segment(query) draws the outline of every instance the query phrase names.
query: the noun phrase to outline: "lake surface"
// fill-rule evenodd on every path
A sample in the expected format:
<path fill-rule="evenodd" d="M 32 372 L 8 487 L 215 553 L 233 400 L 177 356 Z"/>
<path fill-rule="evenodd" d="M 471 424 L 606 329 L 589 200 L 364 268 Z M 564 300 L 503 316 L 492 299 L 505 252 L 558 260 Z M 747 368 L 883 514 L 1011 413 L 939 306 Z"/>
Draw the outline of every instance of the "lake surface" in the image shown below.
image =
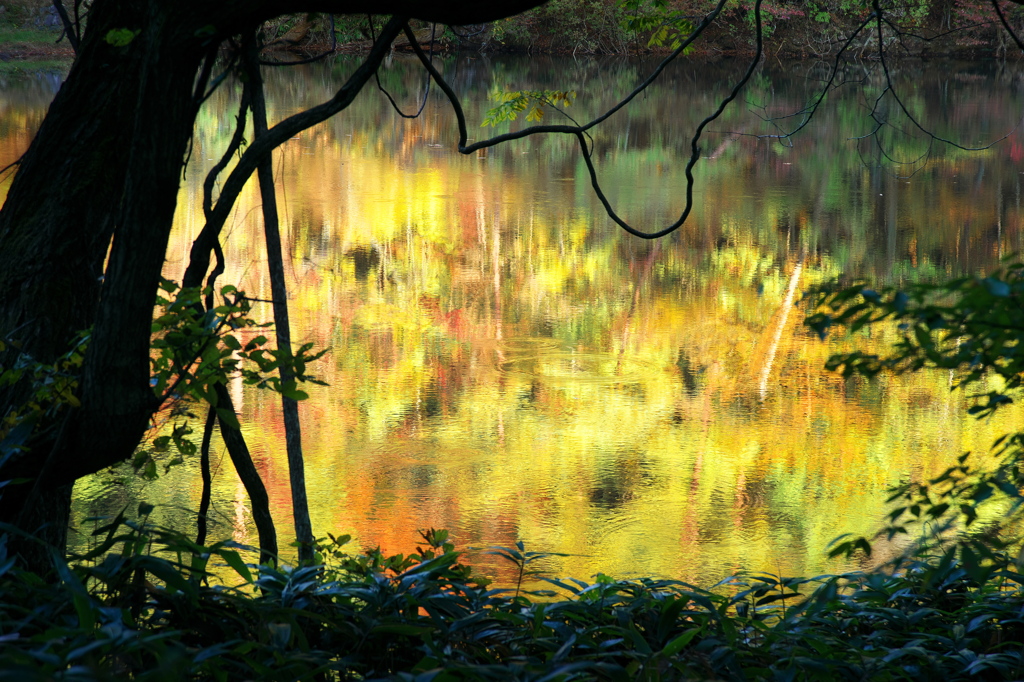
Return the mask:
<path fill-rule="evenodd" d="M 1018 412 L 984 423 L 965 417 L 965 396 L 951 392 L 948 373 L 847 382 L 821 369 L 830 353 L 853 347 L 881 349 L 896 336 L 882 327 L 849 340 L 821 341 L 801 328 L 800 291 L 841 274 L 889 284 L 985 271 L 1021 247 L 1021 136 L 1014 134 L 996 148 L 970 153 L 928 142 L 891 102 L 867 116 L 883 84 L 874 64 L 850 65 L 812 123 L 786 143 L 759 138 L 797 120 L 764 121 L 805 107 L 828 72 L 822 64 L 768 62 L 704 141 L 692 217 L 677 233 L 653 243 L 628 236 L 608 219 L 594 195 L 573 138 L 535 138 L 461 157 L 451 109 L 431 90 L 421 118 L 404 121 L 370 88 L 341 116 L 290 141 L 275 155 L 295 337 L 332 350 L 314 369 L 330 387 L 312 387 L 301 409 L 311 513 L 316 535 L 351 533 L 355 546 L 407 552 L 423 528 L 448 528 L 460 548 L 525 543 L 528 550 L 568 554 L 547 560 L 543 568 L 556 575 L 664 576 L 707 585 L 741 569 L 811 575 L 850 567 L 824 559 L 826 544 L 841 533 L 871 534 L 879 525 L 887 486 L 938 471 L 965 449 L 985 453 L 993 437 L 1013 428 Z M 743 65 L 728 60 L 713 64 L 681 63 L 652 90 L 593 133 L 602 186 L 620 213 L 645 230 L 671 222 L 681 209 L 691 130 L 729 89 Z M 910 62 L 894 72 L 908 109 L 936 134 L 976 147 L 1014 130 L 1022 111 L 1021 71 L 1018 65 Z M 636 60 L 511 59 L 477 56 L 439 61 L 464 100 L 474 138 L 507 130 L 480 128 L 492 92 L 507 89 L 576 89 L 579 97 L 567 113 L 585 120 L 630 90 L 654 64 Z M 158 504 L 155 520 L 190 528 L 201 492 L 195 463 L 190 462 L 149 483 L 119 471 L 97 475 L 77 485 L 74 516 L 82 546 L 95 517 L 143 500 Z M 201 181 L 233 133 L 237 85 L 226 85 L 202 110 L 167 265 L 167 276 L 181 277 L 192 237 L 202 228 Z M 234 384 L 247 438 L 270 492 L 283 547 L 291 537 L 289 488 L 277 397 Z M 227 227 L 229 264 L 220 281 L 269 299 L 258 191 L 250 184 Z M 60 78 L 41 74 L 0 83 L 0 167 L 25 149 Z M 355 64 L 344 58 L 331 64 L 267 72 L 271 122 L 330 97 Z M 214 537 L 256 543 L 248 502 L 219 443 L 214 447 Z M 424 92 L 423 76 L 412 61 L 396 56 L 381 79 L 405 110 L 415 111 Z M 481 569 L 506 581 L 510 574 L 492 556 L 473 554 Z M 270 320 L 269 305 L 254 316 Z"/>

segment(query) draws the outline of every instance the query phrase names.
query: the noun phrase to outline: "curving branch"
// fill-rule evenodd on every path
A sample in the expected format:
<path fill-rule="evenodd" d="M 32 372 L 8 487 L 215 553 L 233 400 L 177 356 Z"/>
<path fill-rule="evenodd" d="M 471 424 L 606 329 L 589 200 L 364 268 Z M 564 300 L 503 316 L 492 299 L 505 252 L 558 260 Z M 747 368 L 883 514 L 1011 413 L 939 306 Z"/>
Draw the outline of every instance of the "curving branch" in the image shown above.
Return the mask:
<path fill-rule="evenodd" d="M 673 232 L 685 222 L 691 212 L 693 204 L 693 187 L 695 183 L 692 170 L 700 158 L 699 142 L 705 128 L 722 114 L 727 106 L 734 100 L 753 74 L 763 54 L 763 40 L 761 14 L 761 0 L 757 0 L 754 7 L 756 30 L 756 52 L 745 73 L 726 98 L 721 101 L 716 111 L 704 119 L 698 126 L 691 140 L 691 156 L 685 168 L 686 182 L 686 202 L 680 217 L 672 224 L 660 230 L 648 233 L 637 230 L 629 225 L 616 214 L 600 187 L 590 152 L 587 148 L 582 133 L 577 135 L 596 195 L 613 221 L 629 233 L 642 238 L 649 239 L 659 238 Z"/>
<path fill-rule="evenodd" d="M 236 128 L 228 147 L 220 159 L 209 171 L 204 182 L 203 208 L 205 219 L 210 220 L 213 210 L 213 193 L 217 178 L 227 166 L 232 158 L 242 145 L 246 126 L 247 113 L 249 109 L 250 95 L 250 86 L 247 82 L 243 87 L 239 109 L 236 119 Z"/>
<path fill-rule="evenodd" d="M 456 115 L 459 134 L 458 151 L 463 154 L 469 154 L 480 149 L 538 134 L 558 133 L 576 135 L 590 175 L 592 187 L 611 219 L 631 235 L 646 239 L 655 239 L 674 232 L 687 220 L 692 209 L 694 180 L 692 170 L 701 156 L 699 142 L 707 125 L 719 118 L 726 108 L 736 97 L 749 80 L 763 55 L 763 38 L 761 8 L 762 0 L 756 0 L 754 7 L 756 34 L 756 52 L 745 73 L 715 111 L 699 124 L 691 141 L 691 155 L 686 167 L 686 202 L 679 218 L 667 227 L 652 232 L 642 231 L 631 226 L 616 213 L 600 186 L 592 157 L 592 151 L 586 140 L 587 132 L 619 111 L 651 85 L 669 65 L 692 44 L 719 15 L 725 4 L 725 0 L 719 0 L 715 7 L 682 43 L 660 63 L 646 79 L 625 97 L 605 112 L 584 125 L 539 125 L 496 136 L 469 145 L 465 116 L 457 95 L 429 60 L 407 25 L 404 30 L 421 62 L 448 98 Z"/>
<path fill-rule="evenodd" d="M 427 74 L 425 89 L 421 103 L 415 114 L 407 114 L 403 112 L 393 97 L 383 86 L 380 79 L 378 70 L 374 75 L 377 87 L 386 97 L 394 110 L 400 117 L 410 119 L 418 118 L 422 113 L 426 105 L 429 96 L 432 79 L 430 73 Z M 436 22 L 431 25 L 430 52 L 429 58 L 432 63 L 436 28 Z M 372 21 L 369 23 L 372 36 L 373 27 Z"/>
<path fill-rule="evenodd" d="M 839 72 L 842 59 L 856 38 L 868 25 L 874 17 L 873 12 L 864 19 L 845 41 L 835 57 L 830 75 L 813 103 L 801 110 L 779 117 L 765 117 L 761 119 L 776 125 L 778 121 L 803 115 L 801 122 L 791 130 L 775 134 L 758 134 L 736 133 L 736 134 L 756 137 L 760 139 L 776 139 L 783 140 L 792 137 L 808 125 L 835 84 L 835 80 Z"/>
<path fill-rule="evenodd" d="M 522 139 L 535 134 L 557 133 L 572 134 L 586 131 L 598 125 L 618 112 L 655 82 L 662 72 L 699 37 L 718 16 L 726 3 L 726 0 L 719 0 L 715 7 L 700 23 L 680 46 L 665 57 L 646 79 L 625 97 L 602 114 L 583 125 L 538 125 L 499 135 L 468 145 L 468 134 L 465 116 L 458 97 L 433 65 L 427 59 L 422 49 L 409 30 L 411 45 L 421 62 L 448 98 L 456 115 L 459 132 L 458 150 L 463 154 L 469 154 L 479 150 L 513 140 Z M 760 19 L 760 0 L 757 1 L 756 6 L 758 11 L 756 15 Z"/>

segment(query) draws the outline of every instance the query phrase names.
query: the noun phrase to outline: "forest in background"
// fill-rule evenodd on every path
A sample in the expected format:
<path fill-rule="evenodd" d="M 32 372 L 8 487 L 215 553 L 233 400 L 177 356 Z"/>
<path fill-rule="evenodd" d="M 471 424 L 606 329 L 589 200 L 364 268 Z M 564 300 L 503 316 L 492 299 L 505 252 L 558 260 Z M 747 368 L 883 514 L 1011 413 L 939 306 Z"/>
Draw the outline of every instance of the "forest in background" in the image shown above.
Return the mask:
<path fill-rule="evenodd" d="M 711 0 L 552 0 L 532 10 L 491 23 L 452 28 L 418 22 L 417 38 L 425 44 L 433 40 L 435 49 L 522 53 L 629 54 L 666 52 L 717 4 Z M 994 16 L 991 3 L 985 0 L 891 0 L 882 4 L 906 35 L 903 39 L 893 38 L 888 51 L 905 57 L 1020 58 Z M 820 58 L 834 56 L 873 8 L 870 0 L 786 0 L 762 4 L 768 56 L 783 58 Z M 348 52 L 366 50 L 385 19 L 375 18 L 372 26 L 366 17 L 301 14 L 284 16 L 266 25 L 267 42 L 280 49 L 315 51 L 330 48 Z M 43 48 L 62 28 L 53 4 L 45 0 L 10 0 L 0 5 L 0 62 L 12 56 L 47 56 L 66 48 L 70 56 L 66 40 Z M 692 56 L 706 58 L 752 54 L 754 50 L 753 2 L 744 0 L 731 5 L 691 51 Z M 1014 30 L 1024 30 L 1024 7 L 1004 0 L 998 2 Z M 873 33 L 858 38 L 849 53 L 856 58 L 874 59 Z M 398 48 L 409 46 L 402 36 L 395 42 Z"/>
<path fill-rule="evenodd" d="M 714 8 L 712 0 L 553 0 L 533 10 L 492 24 L 477 40 L 483 48 L 528 51 L 568 51 L 586 54 L 629 53 L 670 49 L 674 40 Z M 1015 57 L 1005 32 L 993 20 L 991 4 L 983 0 L 914 0 L 883 3 L 902 29 L 925 40 L 893 42 L 889 49 L 907 56 Z M 873 8 L 870 0 L 814 0 L 763 3 L 762 9 L 769 56 L 814 58 L 834 55 Z M 693 55 L 709 57 L 750 54 L 754 53 L 753 2 L 743 1 L 731 6 L 694 49 Z M 1024 8 L 1009 2 L 1000 3 L 1014 28 L 1024 24 Z M 874 58 L 870 46 L 873 36 L 857 40 L 853 54 L 858 57 Z"/>

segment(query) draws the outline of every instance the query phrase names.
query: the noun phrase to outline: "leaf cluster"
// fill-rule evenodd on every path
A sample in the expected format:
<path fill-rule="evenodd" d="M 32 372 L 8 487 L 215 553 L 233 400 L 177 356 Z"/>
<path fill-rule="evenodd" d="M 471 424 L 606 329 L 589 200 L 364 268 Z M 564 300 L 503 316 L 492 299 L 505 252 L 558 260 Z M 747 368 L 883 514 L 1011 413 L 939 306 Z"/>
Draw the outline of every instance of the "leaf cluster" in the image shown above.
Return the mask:
<path fill-rule="evenodd" d="M 89 332 L 82 332 L 75 337 L 70 349 L 52 363 L 43 363 L 24 353 L 18 352 L 17 344 L 0 341 L 0 352 L 7 350 L 14 351 L 14 361 L 7 367 L 0 363 L 0 391 L 13 389 L 19 384 L 28 388 L 22 401 L 3 415 L 0 421 L 0 466 L 17 453 L 25 449 L 38 424 L 44 421 L 52 421 L 67 408 L 80 407 L 80 402 L 76 395 L 79 385 L 80 372 L 90 337 Z"/>
<path fill-rule="evenodd" d="M 861 283 L 840 287 L 833 283 L 815 288 L 808 293 L 814 311 L 804 322 L 823 338 L 836 326 L 855 333 L 883 321 L 895 322 L 901 337 L 887 355 L 867 354 L 859 351 L 831 356 L 826 367 L 847 377 L 857 375 L 872 378 L 885 371 L 898 374 L 928 368 L 948 369 L 956 373 L 955 388 L 965 388 L 980 384 L 988 377 L 996 377 L 1002 381 L 997 389 L 971 395 L 978 401 L 968 411 L 981 417 L 991 414 L 997 407 L 1013 403 L 1012 393 L 1024 380 L 1024 348 L 1020 345 L 1024 332 L 1024 264 L 1014 263 L 985 277 L 968 277 L 937 284 L 917 283 L 901 289 L 892 287 L 876 291 Z"/>
<path fill-rule="evenodd" d="M 679 10 L 671 8 L 667 0 L 620 0 L 620 5 L 625 12 L 622 22 L 623 29 L 634 34 L 649 35 L 647 47 L 667 47 L 672 50 L 677 49 L 685 38 L 694 30 L 695 26 L 689 17 Z M 684 54 L 692 53 L 693 47 L 684 50 Z"/>
<path fill-rule="evenodd" d="M 232 410 L 218 406 L 217 385 L 224 385 L 234 376 L 239 376 L 247 384 L 270 389 L 294 400 L 305 400 L 309 395 L 298 388 L 299 382 L 325 384 L 308 373 L 307 366 L 324 355 L 328 349 L 313 352 L 313 343 L 302 344 L 293 354 L 283 349 L 268 349 L 268 337 L 255 330 L 268 327 L 270 323 L 260 324 L 251 319 L 251 300 L 233 286 L 220 288 L 221 304 L 207 308 L 202 300 L 213 300 L 210 288 L 180 288 L 175 282 L 165 279 L 160 284 L 160 294 L 156 300 L 158 310 L 152 325 L 151 382 L 156 400 L 160 405 L 171 404 L 170 419 L 178 419 L 169 432 L 154 438 L 152 443 L 138 449 L 133 457 L 134 468 L 146 479 L 157 478 L 157 460 L 167 453 L 173 453 L 172 458 L 164 464 L 165 471 L 196 453 L 197 447 L 188 437 L 193 433 L 188 421 L 194 416 L 188 406 L 203 401 L 215 409 L 219 418 L 235 428 L 239 428 L 237 417 Z M 243 342 L 243 333 L 251 337 Z"/>
<path fill-rule="evenodd" d="M 999 408 L 1013 403 L 1024 376 L 1021 342 L 1024 331 L 1024 264 L 1012 263 L 986 276 L 967 277 L 937 284 L 921 283 L 875 290 L 860 282 L 842 287 L 834 282 L 813 289 L 808 296 L 814 309 L 804 322 L 823 338 L 837 327 L 855 333 L 883 323 L 894 325 L 900 336 L 887 355 L 870 354 L 858 351 L 833 355 L 825 366 L 847 377 L 860 376 L 872 379 L 886 372 L 897 374 L 935 368 L 951 372 L 953 389 L 972 390 L 970 413 L 980 418 L 992 415 Z M 1014 535 L 1024 500 L 1024 431 L 1002 436 L 992 446 L 995 465 L 980 465 L 964 452 L 953 465 L 931 480 L 906 482 L 890 490 L 888 520 L 875 539 L 915 535 L 919 551 L 937 552 L 945 566 L 956 560 L 976 581 L 984 581 L 999 564 L 996 556 L 1016 545 Z M 871 540 L 862 537 L 842 540 L 832 548 L 832 556 L 872 552 Z"/>
<path fill-rule="evenodd" d="M 574 103 L 577 95 L 576 91 L 537 90 L 506 91 L 495 86 L 488 97 L 493 101 L 498 102 L 498 105 L 488 110 L 481 127 L 494 126 L 503 122 L 516 120 L 520 112 L 527 111 L 526 121 L 537 122 L 542 121 L 545 115 L 545 107 L 555 108 L 560 104 L 566 109 Z"/>
<path fill-rule="evenodd" d="M 175 282 L 165 279 L 160 284 L 161 293 L 156 300 L 158 310 L 152 325 L 151 384 L 157 400 L 162 404 L 169 400 L 187 398 L 204 401 L 216 408 L 218 401 L 212 386 L 224 383 L 240 369 L 241 361 L 262 350 L 267 338 L 259 335 L 243 345 L 234 332 L 248 328 L 269 326 L 257 324 L 248 317 L 251 307 L 249 299 L 232 286 L 224 286 L 220 292 L 223 303 L 206 309 L 202 300 L 212 292 L 199 288 L 180 288 Z M 233 415 L 222 409 L 218 414 L 233 423 L 237 423 Z"/>
<path fill-rule="evenodd" d="M 120 515 L 96 530 L 97 547 L 67 563 L 54 551 L 56 584 L 20 569 L 0 538 L 0 669 L 22 680 L 63 679 L 213 680 L 254 679 L 530 680 L 843 679 L 1013 679 L 1022 673 L 1020 605 L 1024 580 L 1010 560 L 998 556 L 998 566 L 980 581 L 953 559 L 919 557 L 894 565 L 891 571 L 803 579 L 759 574 L 735 577 L 709 591 L 671 580 L 617 580 L 600 574 L 595 581 L 548 579 L 565 596 L 535 600 L 476 580 L 443 531 L 423 532 L 424 544 L 408 555 L 347 554 L 347 536 L 318 542 L 318 563 L 291 568 L 244 564 L 240 547 L 230 542 L 201 547 L 178 533 L 146 524 L 150 505 L 141 505 L 139 522 Z M 210 578 L 220 565 L 243 581 L 235 587 L 219 586 Z M 515 561 L 539 555 L 517 545 L 508 553 Z"/>

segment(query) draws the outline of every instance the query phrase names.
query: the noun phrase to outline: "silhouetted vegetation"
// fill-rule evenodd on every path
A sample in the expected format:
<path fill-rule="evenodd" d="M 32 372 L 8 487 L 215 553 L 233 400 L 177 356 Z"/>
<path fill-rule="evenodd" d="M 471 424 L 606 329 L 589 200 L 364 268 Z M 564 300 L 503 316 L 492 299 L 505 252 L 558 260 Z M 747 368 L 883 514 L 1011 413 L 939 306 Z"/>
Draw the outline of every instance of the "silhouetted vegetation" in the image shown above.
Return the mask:
<path fill-rule="evenodd" d="M 759 574 L 735 577 L 710 590 L 670 580 L 549 580 L 552 591 L 494 590 L 478 579 L 441 530 L 424 533 L 424 545 L 408 555 L 346 554 L 343 538 L 319 544 L 321 564 L 290 568 L 245 565 L 231 542 L 201 547 L 175 532 L 146 525 L 144 504 L 138 523 L 119 517 L 95 531 L 100 544 L 86 555 L 53 561 L 61 579 L 56 586 L 20 569 L 0 543 L 0 677 L 21 680 L 247 680 L 314 680 L 387 679 L 404 680 L 685 680 L 689 679 L 928 680 L 1016 679 L 1024 669 L 1020 644 L 1024 629 L 1020 613 L 1024 575 L 1003 553 L 994 553 L 981 573 L 955 559 L 918 556 L 893 562 L 886 570 L 802 579 Z M 526 572 L 539 556 L 518 547 L 494 549 Z M 226 570 L 238 584 L 228 587 L 210 579 Z"/>

